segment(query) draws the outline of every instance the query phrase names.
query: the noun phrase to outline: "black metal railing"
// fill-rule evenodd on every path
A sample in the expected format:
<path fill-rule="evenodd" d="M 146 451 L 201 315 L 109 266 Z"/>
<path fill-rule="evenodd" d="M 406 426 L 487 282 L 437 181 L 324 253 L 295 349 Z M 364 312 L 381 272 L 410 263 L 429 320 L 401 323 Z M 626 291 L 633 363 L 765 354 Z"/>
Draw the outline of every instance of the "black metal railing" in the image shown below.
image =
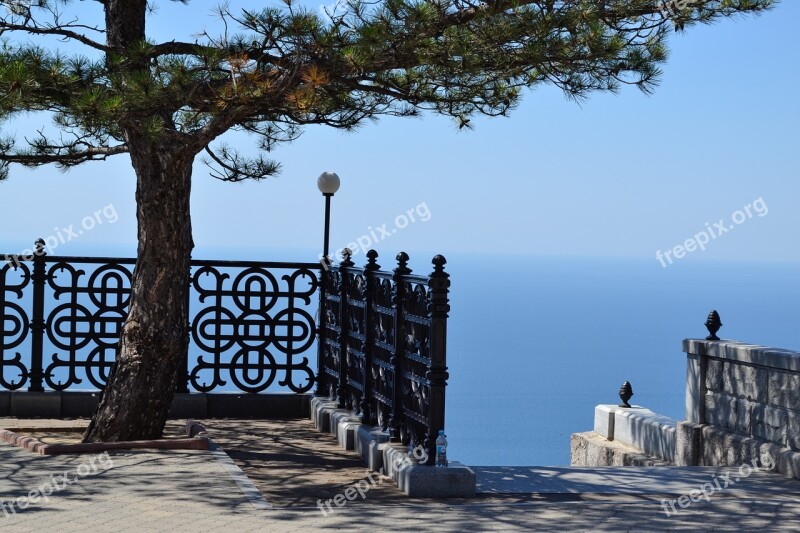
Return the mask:
<path fill-rule="evenodd" d="M 408 267 L 408 255 L 402 252 L 397 256 L 398 266 L 392 271 L 381 271 L 377 261 L 378 254 L 373 250 L 367 253 L 368 261 L 364 268 L 355 267 L 346 249 L 344 260 L 324 273 L 321 294 L 320 334 L 317 393 L 335 398 L 339 407 L 351 410 L 362 417 L 362 422 L 388 430 L 391 440 L 413 446 L 422 445 L 428 453 L 429 465 L 435 460 L 435 440 L 445 421 L 445 390 L 448 377 L 446 361 L 449 274 L 444 272 L 445 258 L 439 254 L 433 258 L 434 271 L 428 276 L 413 275 Z"/>
<path fill-rule="evenodd" d="M 239 390 L 251 393 L 263 392 L 279 378 L 278 385 L 299 393 L 310 391 L 315 381 L 315 372 L 311 365 L 317 329 L 314 318 L 321 265 L 316 263 L 219 261 L 196 260 L 191 263 L 189 299 L 191 341 L 188 360 L 184 362 L 177 378 L 177 391 Z M 58 390 L 104 387 L 118 351 L 119 337 L 127 312 L 134 259 L 46 256 L 41 240 L 31 257 L 9 256 L 0 265 L 0 388 L 17 390 L 27 386 L 29 391 Z"/>
<path fill-rule="evenodd" d="M 381 271 L 376 252 L 370 249 L 365 267 L 356 267 L 347 252 L 341 265 L 325 268 L 319 263 L 221 261 L 192 260 L 189 279 L 190 341 L 189 356 L 179 370 L 177 392 L 235 390 L 256 393 L 266 390 L 282 375 L 277 384 L 299 394 L 311 390 L 316 382 L 316 393 L 336 398 L 338 405 L 360 415 L 364 423 L 386 429 L 393 441 L 424 446 L 433 462 L 436 436 L 445 423 L 446 351 L 449 275 L 444 272 L 445 257 L 433 257 L 434 272 L 426 276 L 413 275 L 408 265 L 408 255 L 400 252 L 396 269 Z M 103 389 L 118 352 L 120 332 L 127 315 L 134 259 L 46 256 L 42 241 L 31 257 L 9 256 L 0 265 L 0 389 L 38 391 L 82 388 Z M 309 363 L 318 332 L 316 370 Z M 320 310 L 318 326 L 313 317 L 318 305 Z"/>

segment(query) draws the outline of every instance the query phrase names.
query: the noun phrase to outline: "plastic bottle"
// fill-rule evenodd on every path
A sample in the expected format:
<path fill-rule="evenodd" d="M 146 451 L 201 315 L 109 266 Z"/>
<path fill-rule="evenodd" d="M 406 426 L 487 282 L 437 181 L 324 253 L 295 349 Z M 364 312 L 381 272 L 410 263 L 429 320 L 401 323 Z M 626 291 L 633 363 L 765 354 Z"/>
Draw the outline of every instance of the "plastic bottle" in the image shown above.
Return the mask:
<path fill-rule="evenodd" d="M 446 456 L 447 442 L 446 435 L 444 434 L 444 430 L 440 430 L 438 436 L 436 440 L 436 467 L 448 467 L 447 454 Z"/>

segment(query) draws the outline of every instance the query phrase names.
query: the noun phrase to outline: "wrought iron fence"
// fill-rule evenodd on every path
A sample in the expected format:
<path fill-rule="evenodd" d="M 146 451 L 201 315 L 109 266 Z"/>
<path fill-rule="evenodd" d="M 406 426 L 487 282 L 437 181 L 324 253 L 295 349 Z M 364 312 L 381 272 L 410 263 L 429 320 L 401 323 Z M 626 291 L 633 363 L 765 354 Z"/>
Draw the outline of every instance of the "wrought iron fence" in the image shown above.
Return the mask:
<path fill-rule="evenodd" d="M 320 334 L 317 393 L 335 398 L 339 407 L 349 409 L 361 416 L 362 422 L 388 431 L 392 440 L 412 446 L 423 445 L 428 452 L 429 464 L 435 460 L 435 441 L 445 422 L 445 390 L 448 377 L 446 358 L 449 274 L 444 272 L 445 258 L 439 254 L 433 258 L 434 271 L 428 276 L 413 275 L 408 266 L 408 254 L 400 253 L 397 257 L 398 265 L 392 272 L 382 271 L 377 263 L 378 254 L 373 250 L 367 253 L 368 261 L 364 268 L 355 267 L 346 249 L 343 261 L 325 273 L 321 290 Z"/>
<path fill-rule="evenodd" d="M 189 299 L 191 341 L 188 358 L 178 374 L 177 392 L 221 390 L 227 387 L 251 393 L 263 392 L 282 374 L 278 385 L 299 393 L 311 391 L 316 375 L 310 364 L 317 330 L 314 318 L 321 265 L 317 263 L 218 261 L 195 260 L 191 263 Z M 127 312 L 134 259 L 73 257 L 51 257 L 45 254 L 40 241 L 32 257 L 5 256 L 11 260 L 0 265 L 0 388 L 17 390 L 27 386 L 29 391 L 58 390 L 104 387 L 118 350 L 119 337 Z"/>
<path fill-rule="evenodd" d="M 278 385 L 299 393 L 310 391 L 316 382 L 316 393 L 336 398 L 339 406 L 360 415 L 363 422 L 388 431 L 392 440 L 426 447 L 433 462 L 436 436 L 445 422 L 446 352 L 449 276 L 444 270 L 445 257 L 433 257 L 434 272 L 427 276 L 414 275 L 408 265 L 408 254 L 399 253 L 394 271 L 380 271 L 377 252 L 370 250 L 365 267 L 356 267 L 347 252 L 341 264 L 324 270 L 319 263 L 223 261 L 193 260 L 189 278 L 190 352 L 177 377 L 177 392 L 209 392 L 227 387 L 251 393 L 263 392 L 283 373 Z M 32 257 L 6 256 L 9 261 L 0 264 L 0 389 L 34 391 L 104 387 L 117 354 L 121 329 L 127 314 L 134 258 L 47 257 L 40 240 Z M 318 332 L 316 370 L 310 365 L 310 355 Z M 313 317 L 318 304 L 321 310 L 319 327 Z"/>

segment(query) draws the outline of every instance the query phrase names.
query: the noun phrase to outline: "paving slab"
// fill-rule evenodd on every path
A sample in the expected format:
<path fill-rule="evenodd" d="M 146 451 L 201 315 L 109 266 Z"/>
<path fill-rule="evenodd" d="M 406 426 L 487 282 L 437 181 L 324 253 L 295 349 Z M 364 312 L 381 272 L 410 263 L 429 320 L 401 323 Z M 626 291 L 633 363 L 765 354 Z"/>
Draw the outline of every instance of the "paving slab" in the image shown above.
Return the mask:
<path fill-rule="evenodd" d="M 711 470 L 618 468 L 582 469 L 530 467 L 479 467 L 479 481 L 486 490 L 482 497 L 469 500 L 412 500 L 402 496 L 371 505 L 350 502 L 325 514 L 314 505 L 271 506 L 260 503 L 247 481 L 213 451 L 194 450 L 126 451 L 110 452 L 106 459 L 96 461 L 93 472 L 84 455 L 37 456 L 5 444 L 0 444 L 0 522 L 1 531 L 120 532 L 273 531 L 277 532 L 312 531 L 561 531 L 800 531 L 800 499 L 795 485 L 776 478 L 752 478 L 737 497 L 727 497 L 725 491 L 667 515 L 658 499 L 638 499 L 636 495 L 658 495 L 647 488 L 652 484 L 678 492 L 706 481 Z M 514 496 L 532 490 L 556 490 L 568 494 L 590 490 L 606 499 L 591 501 L 524 501 Z M 19 509 L 20 502 L 36 489 L 54 483 L 58 486 L 50 494 Z M 285 479 L 283 472 L 264 472 L 265 479 Z M 619 486 L 615 491 L 598 492 L 603 486 Z M 9 511 L 9 502 L 15 502 L 15 510 Z M 67 473 L 69 484 L 59 477 Z M 613 500 L 621 494 L 624 500 Z"/>
<path fill-rule="evenodd" d="M 370 473 L 355 452 L 342 449 L 335 435 L 317 432 L 311 420 L 230 420 L 206 419 L 201 422 L 214 442 L 227 453 L 255 484 L 271 504 L 278 507 L 297 506 L 316 506 L 318 500 L 326 501 L 335 497 L 355 485 L 369 483 L 369 489 L 364 496 L 350 501 L 348 505 L 371 504 L 383 504 L 406 497 L 394 484 L 392 480 L 375 473 Z"/>
<path fill-rule="evenodd" d="M 720 495 L 743 497 L 777 497 L 793 494 L 800 497 L 800 481 L 767 471 L 750 471 L 731 467 L 497 467 L 473 467 L 477 474 L 477 493 L 488 494 L 582 494 L 605 495 L 682 495 L 705 486 L 705 490 Z"/>
<path fill-rule="evenodd" d="M 42 429 L 65 429 L 73 431 L 85 430 L 89 423 L 89 419 L 73 419 L 69 420 L 55 419 L 22 419 L 10 417 L 0 417 L 0 428 L 8 429 L 12 430 L 17 429 L 35 428 Z"/>

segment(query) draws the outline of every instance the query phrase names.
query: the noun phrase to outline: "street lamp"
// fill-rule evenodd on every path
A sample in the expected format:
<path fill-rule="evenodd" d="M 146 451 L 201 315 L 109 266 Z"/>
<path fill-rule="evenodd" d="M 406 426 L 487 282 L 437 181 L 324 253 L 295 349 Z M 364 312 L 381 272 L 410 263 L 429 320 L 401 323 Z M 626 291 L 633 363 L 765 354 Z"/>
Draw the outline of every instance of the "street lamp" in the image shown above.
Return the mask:
<path fill-rule="evenodd" d="M 325 218 L 324 241 L 324 246 L 323 255 L 326 268 L 329 264 L 329 243 L 330 221 L 330 208 L 331 198 L 338 190 L 340 186 L 340 180 L 337 174 L 330 172 L 324 172 L 318 177 L 317 184 L 318 188 L 325 198 Z"/>
<path fill-rule="evenodd" d="M 338 190 L 340 186 L 340 180 L 337 174 L 330 172 L 324 172 L 318 177 L 317 184 L 325 199 L 324 253 L 322 263 L 323 268 L 321 274 L 318 337 L 317 346 L 318 350 L 317 361 L 316 394 L 321 396 L 331 392 L 325 381 L 324 364 L 324 332 L 326 328 L 326 287 L 325 278 L 330 267 L 329 254 L 330 210 L 331 198 Z"/>

